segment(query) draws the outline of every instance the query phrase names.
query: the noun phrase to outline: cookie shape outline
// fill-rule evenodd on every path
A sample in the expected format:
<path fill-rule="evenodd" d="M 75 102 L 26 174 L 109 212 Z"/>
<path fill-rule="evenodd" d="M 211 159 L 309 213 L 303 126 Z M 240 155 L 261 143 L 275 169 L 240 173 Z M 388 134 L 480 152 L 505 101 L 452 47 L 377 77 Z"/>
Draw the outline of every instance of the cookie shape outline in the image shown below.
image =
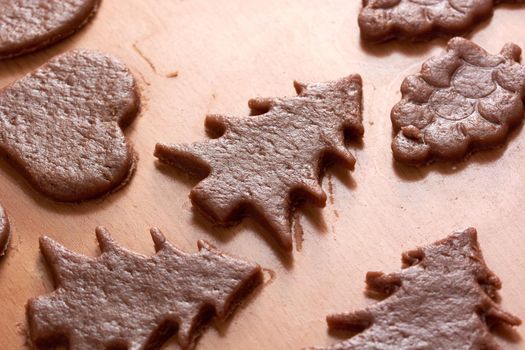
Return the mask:
<path fill-rule="evenodd" d="M 511 130 L 523 121 L 525 94 L 525 66 L 520 64 L 521 49 L 513 43 L 506 44 L 498 55 L 491 55 L 475 43 L 462 38 L 453 38 L 448 43 L 446 52 L 423 63 L 420 74 L 408 76 L 401 85 L 402 99 L 391 111 L 391 119 L 395 136 L 392 143 L 393 156 L 397 161 L 412 165 L 422 165 L 435 160 L 461 160 L 470 153 L 480 149 L 493 148 L 504 144 Z"/>
<path fill-rule="evenodd" d="M 471 30 L 480 22 L 492 16 L 495 5 L 505 2 L 510 3 L 522 3 L 522 0 L 497 1 L 493 0 L 363 0 L 363 5 L 358 17 L 358 22 L 363 40 L 374 42 L 381 42 L 396 38 L 403 40 L 412 40 L 419 41 L 426 40 L 441 36 L 452 36 L 461 35 Z"/>
<path fill-rule="evenodd" d="M 135 79 L 129 70 L 118 60 L 101 52 L 86 50 L 73 50 L 52 59 L 39 68 L 0 91 L 0 154 L 22 173 L 35 189 L 53 200 L 68 202 L 88 200 L 108 193 L 124 185 L 131 177 L 136 165 L 136 156 L 121 130 L 132 122 L 140 110 L 140 99 Z"/>
<path fill-rule="evenodd" d="M 205 241 L 198 241 L 198 253 L 190 254 L 183 252 L 168 242 L 160 230 L 152 228 L 151 233 L 156 253 L 151 256 L 140 255 L 118 245 L 104 227 L 98 227 L 95 232 L 102 254 L 93 258 L 72 252 L 48 237 L 40 238 L 40 249 L 54 277 L 56 288 L 52 293 L 29 300 L 26 308 L 30 341 L 37 348 L 67 341 L 71 350 L 83 349 L 104 350 L 110 348 L 142 350 L 159 348 L 175 331 L 178 342 L 182 349 L 191 349 L 204 327 L 214 315 L 222 321 L 228 317 L 243 298 L 263 281 L 262 269 L 259 265 L 226 255 Z"/>
<path fill-rule="evenodd" d="M 205 125 L 212 139 L 187 145 L 156 144 L 155 155 L 160 161 L 196 174 L 203 179 L 189 192 L 193 205 L 214 222 L 221 225 L 231 224 L 239 217 L 239 213 L 247 213 L 264 225 L 284 250 L 292 251 L 291 215 L 298 195 L 323 208 L 327 197 L 320 185 L 320 175 L 323 159 L 329 156 L 335 158 L 348 169 L 353 169 L 355 159 L 345 146 L 345 132 L 361 137 L 364 132 L 362 121 L 362 81 L 360 75 L 352 75 L 336 81 L 308 84 L 293 82 L 298 96 L 285 98 L 256 98 L 249 101 L 248 106 L 257 115 L 243 118 L 220 115 L 207 115 Z"/>
<path fill-rule="evenodd" d="M 329 347 L 315 349 L 338 350 L 373 348 L 412 349 L 416 348 L 443 349 L 500 349 L 489 331 L 488 322 L 516 327 L 522 323 L 519 318 L 501 309 L 495 301 L 497 292 L 501 287 L 501 280 L 486 266 L 477 238 L 477 232 L 473 227 L 461 232 L 457 232 L 444 239 L 424 247 L 402 253 L 403 270 L 396 273 L 368 272 L 366 276 L 367 289 L 371 292 L 387 297 L 363 310 L 327 316 L 328 328 L 357 331 L 356 335 L 347 340 Z"/>
<path fill-rule="evenodd" d="M 7 214 L 2 206 L 0 204 L 0 257 L 1 257 L 6 254 L 10 239 L 10 225 Z"/>
<path fill-rule="evenodd" d="M 49 0 L 45 1 L 31 0 L 4 0 L 1 2 L 2 10 L 0 14 L 0 59 L 9 59 L 30 53 L 50 46 L 72 35 L 86 25 L 95 14 L 100 6 L 101 0 Z"/>

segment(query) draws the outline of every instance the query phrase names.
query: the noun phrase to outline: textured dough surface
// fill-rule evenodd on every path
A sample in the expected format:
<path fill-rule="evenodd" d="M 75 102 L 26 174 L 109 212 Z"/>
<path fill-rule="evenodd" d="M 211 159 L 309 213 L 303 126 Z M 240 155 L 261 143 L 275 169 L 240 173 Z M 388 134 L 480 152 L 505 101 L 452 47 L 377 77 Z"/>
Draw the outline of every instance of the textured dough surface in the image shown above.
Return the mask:
<path fill-rule="evenodd" d="M 327 320 L 330 328 L 352 330 L 361 332 L 348 340 L 324 349 L 329 350 L 374 349 L 425 349 L 446 350 L 453 349 L 494 350 L 499 348 L 488 328 L 488 322 L 515 326 L 521 324 L 520 319 L 504 311 L 495 303 L 497 290 L 501 288 L 501 283 L 497 276 L 486 266 L 477 239 L 477 231 L 471 227 L 463 232 L 454 233 L 445 239 L 432 244 L 403 254 L 404 269 L 397 273 L 385 274 L 378 272 L 369 272 L 366 279 L 367 285 L 370 291 L 388 296 L 386 299 L 360 311 L 329 316 Z"/>
<path fill-rule="evenodd" d="M 101 0 L 0 0 L 0 59 L 14 57 L 49 46 L 71 35 L 83 26 L 96 11 Z"/>
<path fill-rule="evenodd" d="M 473 29 L 478 23 L 492 15 L 495 3 L 523 3 L 523 0 L 502 0 L 498 1 L 490 0 L 363 0 L 363 7 L 360 13 L 358 21 L 363 39 L 370 41 L 384 41 L 394 38 L 417 40 L 430 39 L 437 36 L 449 36 L 460 35 Z"/>
<path fill-rule="evenodd" d="M 0 256 L 3 256 L 6 252 L 10 239 L 10 227 L 7 215 L 3 207 L 1 205 L 0 208 Z"/>
<path fill-rule="evenodd" d="M 156 254 L 150 257 L 139 255 L 117 245 L 105 229 L 97 227 L 97 237 L 102 254 L 96 258 L 87 257 L 70 251 L 46 236 L 40 239 L 40 249 L 55 279 L 56 290 L 50 294 L 32 299 L 27 304 L 27 314 L 31 344 L 38 348 L 45 345 L 69 342 L 69 350 L 99 350 L 116 349 L 149 350 L 158 349 L 174 330 L 180 346 L 184 349 L 191 348 L 200 331 L 210 320 L 210 316 L 215 315 L 223 321 L 247 293 L 262 282 L 262 272 L 258 265 L 227 256 L 202 240 L 198 242 L 199 253 L 188 254 L 172 246 L 157 229 L 152 229 L 151 233 L 155 246 Z"/>
<path fill-rule="evenodd" d="M 56 57 L 40 68 L 0 91 L 0 151 L 39 191 L 53 199 L 61 201 L 79 201 L 100 196 L 123 184 L 131 175 L 135 162 L 134 152 L 127 143 L 122 131 L 134 118 L 138 112 L 140 102 L 134 78 L 127 68 L 118 60 L 100 52 L 75 50 Z"/>
<path fill-rule="evenodd" d="M 194 171 L 205 177 L 191 192 L 190 196 L 194 205 L 215 222 L 223 225 L 231 223 L 241 210 L 246 210 L 266 226 L 284 249 L 292 250 L 291 219 L 295 195 L 301 195 L 320 207 L 325 205 L 326 195 L 320 186 L 320 173 L 323 160 L 326 156 L 336 157 L 347 168 L 352 168 L 356 160 L 345 147 L 345 131 L 360 137 L 363 133 L 361 109 L 362 97 L 362 84 L 360 76 L 353 75 L 337 81 L 307 84 L 295 83 L 298 96 L 287 98 L 261 98 L 249 100 L 251 110 L 262 114 L 245 118 L 212 115 L 207 117 L 206 126 L 215 139 L 189 145 L 157 145 L 155 155 L 161 160 L 187 171 Z"/>
<path fill-rule="evenodd" d="M 513 43 L 506 44 L 499 55 L 491 55 L 475 44 L 463 38 L 454 38 L 449 41 L 446 52 L 425 62 L 419 74 L 410 76 L 405 79 L 401 87 L 402 99 L 393 109 L 391 113 L 392 124 L 396 135 L 392 144 L 393 154 L 396 160 L 410 164 L 420 165 L 435 160 L 460 160 L 473 150 L 494 147 L 504 144 L 511 129 L 520 123 L 524 116 L 525 84 L 525 67 L 520 64 L 521 49 Z"/>

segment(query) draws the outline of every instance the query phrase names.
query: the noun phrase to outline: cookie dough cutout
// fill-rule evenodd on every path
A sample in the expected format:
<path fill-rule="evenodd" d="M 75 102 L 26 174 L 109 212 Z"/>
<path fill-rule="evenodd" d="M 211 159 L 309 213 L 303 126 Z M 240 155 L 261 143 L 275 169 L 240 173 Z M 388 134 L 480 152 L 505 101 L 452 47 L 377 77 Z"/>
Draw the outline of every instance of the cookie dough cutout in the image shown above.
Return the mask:
<path fill-rule="evenodd" d="M 6 213 L 3 207 L 1 205 L 0 207 L 0 257 L 4 255 L 5 255 L 6 252 L 9 244 L 10 238 L 10 226 L 8 218 Z"/>
<path fill-rule="evenodd" d="M 349 169 L 353 168 L 355 159 L 345 146 L 345 132 L 359 137 L 363 134 L 361 107 L 362 99 L 362 83 L 360 75 L 352 75 L 337 81 L 306 84 L 296 82 L 295 86 L 298 96 L 287 98 L 257 98 L 249 101 L 249 107 L 258 115 L 245 118 L 217 115 L 211 115 L 206 118 L 206 127 L 214 139 L 188 145 L 173 145 L 157 144 L 154 155 L 164 162 L 204 178 L 190 193 L 192 204 L 214 222 L 223 225 L 233 224 L 239 217 L 240 213 L 246 213 L 254 217 L 266 227 L 284 250 L 292 251 L 291 216 L 298 196 L 305 198 L 321 208 L 325 205 L 327 197 L 320 185 L 321 167 L 327 157 L 334 158 Z"/>
<path fill-rule="evenodd" d="M 48 197 L 60 201 L 81 201 L 101 196 L 125 184 L 131 176 L 135 167 L 135 154 L 125 138 L 122 130 L 133 121 L 139 110 L 140 101 L 135 80 L 131 73 L 119 60 L 100 52 L 83 50 L 75 50 L 56 57 L 38 69 L 0 91 L 0 151 L 29 181 L 34 187 Z"/>
<path fill-rule="evenodd" d="M 12 58 L 47 47 L 73 34 L 86 24 L 96 12 L 102 0 L 0 0 L 0 59 Z"/>
<path fill-rule="evenodd" d="M 492 16 L 494 6 L 500 3 L 523 3 L 523 0 L 391 0 L 363 0 L 363 7 L 359 15 L 358 20 L 362 38 L 369 42 L 380 42 L 389 40 L 394 38 L 417 41 L 428 40 L 440 36 L 450 36 L 461 35 L 470 31 L 482 21 Z"/>
<path fill-rule="evenodd" d="M 179 250 L 169 243 L 158 229 L 151 230 L 156 252 L 153 256 L 148 257 L 134 253 L 118 245 L 104 228 L 98 227 L 96 233 L 102 254 L 96 258 L 87 257 L 70 251 L 48 237 L 40 238 L 40 249 L 55 279 L 56 290 L 52 293 L 29 300 L 27 307 L 27 313 L 30 341 L 38 349 L 66 341 L 71 349 L 156 349 L 174 333 L 182 349 L 191 349 L 203 327 L 209 324 L 213 315 L 223 321 L 244 297 L 264 280 L 260 266 L 223 254 L 204 241 L 198 241 L 199 253 L 189 254 Z"/>
<path fill-rule="evenodd" d="M 402 99 L 392 110 L 391 118 L 395 135 L 392 145 L 393 155 L 397 161 L 413 165 L 421 165 L 437 160 L 461 160 L 473 151 L 497 147 L 504 144 L 511 130 L 522 122 L 524 115 L 525 85 L 525 66 L 520 64 L 521 49 L 513 43 L 506 44 L 498 55 L 491 55 L 474 43 L 462 38 L 454 38 L 449 41 L 446 52 L 425 62 L 419 74 L 407 77 L 401 85 Z"/>
<path fill-rule="evenodd" d="M 404 269 L 397 273 L 385 274 L 381 272 L 369 272 L 366 277 L 367 287 L 370 291 L 388 297 L 364 310 L 328 316 L 327 320 L 329 328 L 333 330 L 347 330 L 359 332 L 354 337 L 333 346 L 318 349 L 332 350 L 369 349 L 434 349 L 438 350 L 459 349 L 501 349 L 489 331 L 489 325 L 500 324 L 511 326 L 521 325 L 521 319 L 501 309 L 496 302 L 496 291 L 501 288 L 501 281 L 485 264 L 477 239 L 477 231 L 471 227 L 463 232 L 455 233 L 445 239 L 434 243 L 428 246 L 404 253 L 402 257 Z"/>

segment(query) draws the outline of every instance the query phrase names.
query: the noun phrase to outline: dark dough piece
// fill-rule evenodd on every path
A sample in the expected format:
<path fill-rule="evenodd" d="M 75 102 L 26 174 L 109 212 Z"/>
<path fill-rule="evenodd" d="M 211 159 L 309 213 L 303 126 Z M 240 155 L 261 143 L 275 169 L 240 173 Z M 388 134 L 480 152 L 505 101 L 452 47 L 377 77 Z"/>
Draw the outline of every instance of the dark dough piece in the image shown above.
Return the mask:
<path fill-rule="evenodd" d="M 0 91 L 0 152 L 19 169 L 34 186 L 45 195 L 60 201 L 79 201 L 100 196 L 122 185 L 131 177 L 135 164 L 135 154 L 125 140 L 122 129 L 132 122 L 138 112 L 140 102 L 134 78 L 127 68 L 117 60 L 100 52 L 75 50 L 56 57 L 35 71 Z"/>
<path fill-rule="evenodd" d="M 292 251 L 291 214 L 294 208 L 295 195 L 299 194 L 321 207 L 325 205 L 326 195 L 320 186 L 320 174 L 323 158 L 329 155 L 338 158 L 347 168 L 353 169 L 355 160 L 344 144 L 344 131 L 360 136 L 363 132 L 361 109 L 362 95 L 362 82 L 360 76 L 354 75 L 333 82 L 304 84 L 294 82 L 298 96 L 287 98 L 257 98 L 249 101 L 249 107 L 258 115 L 245 118 L 211 115 L 206 117 L 206 127 L 215 139 L 189 145 L 156 145 L 155 154 L 160 160 L 205 178 L 191 192 L 190 197 L 193 204 L 216 223 L 224 225 L 231 224 L 241 211 L 247 211 L 266 226 L 284 249 Z"/>
<path fill-rule="evenodd" d="M 222 321 L 231 313 L 237 304 L 263 280 L 261 269 L 258 265 L 233 258 L 222 253 L 203 241 L 198 241 L 199 253 L 188 254 L 172 246 L 157 229 L 152 229 L 151 233 L 157 253 L 150 257 L 137 254 L 117 245 L 105 229 L 98 227 L 96 233 L 102 254 L 96 259 L 73 253 L 46 236 L 40 239 L 40 249 L 54 277 L 57 288 L 53 293 L 30 300 L 27 306 L 27 313 L 30 341 L 37 348 L 68 342 L 70 350 L 95 350 L 118 349 L 151 350 L 159 348 L 175 330 L 180 347 L 187 349 L 192 347 L 199 333 L 215 314 Z"/>
<path fill-rule="evenodd" d="M 6 252 L 9 243 L 10 237 L 10 227 L 9 223 L 8 218 L 3 207 L 0 206 L 0 256 L 3 256 Z"/>
<path fill-rule="evenodd" d="M 84 26 L 95 13 L 99 6 L 101 0 L 0 0 L 0 59 L 10 58 L 38 50 L 49 46 L 71 35 Z"/>
<path fill-rule="evenodd" d="M 471 228 L 461 232 L 455 233 L 445 239 L 434 243 L 426 247 L 404 253 L 402 257 L 404 269 L 398 273 L 384 274 L 380 272 L 369 272 L 366 277 L 367 286 L 370 291 L 388 296 L 388 298 L 360 311 L 329 316 L 327 320 L 330 329 L 351 330 L 360 332 L 350 339 L 338 344 L 324 349 L 331 350 L 372 349 L 431 349 L 435 350 L 464 349 L 500 349 L 489 331 L 488 322 L 516 326 L 522 323 L 520 319 L 504 311 L 495 303 L 496 291 L 501 288 L 501 283 L 497 276 L 486 266 L 478 243 L 476 230 Z"/>
<path fill-rule="evenodd" d="M 420 165 L 435 160 L 460 160 L 474 150 L 495 147 L 503 144 L 512 128 L 519 124 L 524 117 L 525 83 L 525 67 L 519 64 L 521 49 L 514 44 L 506 44 L 499 55 L 491 55 L 475 44 L 463 38 L 454 38 L 449 41 L 446 53 L 424 62 L 420 73 L 406 78 L 401 86 L 402 100 L 392 109 L 391 118 L 396 135 L 392 144 L 393 156 L 400 162 L 416 165 Z"/>
<path fill-rule="evenodd" d="M 427 40 L 439 36 L 449 36 L 460 35 L 473 29 L 479 22 L 492 16 L 494 5 L 500 3 L 523 3 L 523 0 L 391 0 L 363 0 L 363 7 L 359 15 L 358 21 L 362 38 L 367 41 L 378 42 L 384 41 L 394 38 L 413 40 Z"/>

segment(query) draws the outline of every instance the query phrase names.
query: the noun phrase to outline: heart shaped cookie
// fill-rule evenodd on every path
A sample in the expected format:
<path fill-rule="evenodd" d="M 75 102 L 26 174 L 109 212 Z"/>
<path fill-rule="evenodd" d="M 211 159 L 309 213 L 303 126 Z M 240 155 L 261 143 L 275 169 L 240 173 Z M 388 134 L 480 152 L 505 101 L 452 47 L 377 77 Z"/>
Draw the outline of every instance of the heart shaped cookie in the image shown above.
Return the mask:
<path fill-rule="evenodd" d="M 28 53 L 51 45 L 71 35 L 84 26 L 95 13 L 99 6 L 101 0 L 0 0 L 0 59 L 10 58 Z"/>
<path fill-rule="evenodd" d="M 131 176 L 135 161 L 134 153 L 123 135 L 122 128 L 131 123 L 139 111 L 140 101 L 134 77 L 120 61 L 100 52 L 77 50 L 56 57 L 40 68 L 0 91 L 0 152 L 43 194 L 60 201 L 81 201 L 102 195 L 120 186 Z"/>

